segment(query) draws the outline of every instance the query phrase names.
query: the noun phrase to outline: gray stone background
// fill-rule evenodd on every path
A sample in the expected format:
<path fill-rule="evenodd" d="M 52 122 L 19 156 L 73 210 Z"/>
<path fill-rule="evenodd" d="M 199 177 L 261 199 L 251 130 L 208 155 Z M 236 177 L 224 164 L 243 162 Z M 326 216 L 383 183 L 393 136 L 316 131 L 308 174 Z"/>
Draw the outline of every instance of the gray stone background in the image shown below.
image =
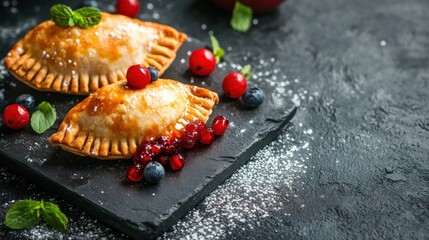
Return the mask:
<path fill-rule="evenodd" d="M 429 0 L 360 0 L 289 0 L 273 13 L 256 16 L 250 31 L 244 34 L 233 31 L 228 25 L 230 14 L 216 9 L 207 1 L 185 0 L 179 1 L 151 0 L 142 2 L 141 18 L 169 24 L 209 44 L 209 33 L 214 33 L 226 50 L 228 58 L 241 65 L 252 64 L 255 77 L 269 81 L 286 83 L 277 87 L 278 97 L 285 97 L 299 106 L 298 114 L 277 140 L 262 150 L 243 167 L 162 237 L 166 239 L 186 238 L 195 239 L 429 239 Z M 0 218 L 4 219 L 5 212 L 13 201 L 26 198 L 44 198 L 57 202 L 70 217 L 69 231 L 63 234 L 52 231 L 42 223 L 33 229 L 17 232 L 8 230 L 0 223 L 0 239 L 126 239 L 127 237 L 105 226 L 62 198 L 40 188 L 12 170 L 0 166 Z M 4 56 L 11 43 L 33 26 L 46 17 L 45 13 L 25 21 L 14 22 L 13 16 L 36 10 L 46 12 L 51 3 L 34 3 L 26 10 L 27 2 L 3 0 L 0 10 L 12 16 L 9 22 L 1 23 L 1 52 Z M 99 1 L 100 9 L 112 11 L 114 1 Z M 0 78 L 7 74 L 2 69 Z"/>

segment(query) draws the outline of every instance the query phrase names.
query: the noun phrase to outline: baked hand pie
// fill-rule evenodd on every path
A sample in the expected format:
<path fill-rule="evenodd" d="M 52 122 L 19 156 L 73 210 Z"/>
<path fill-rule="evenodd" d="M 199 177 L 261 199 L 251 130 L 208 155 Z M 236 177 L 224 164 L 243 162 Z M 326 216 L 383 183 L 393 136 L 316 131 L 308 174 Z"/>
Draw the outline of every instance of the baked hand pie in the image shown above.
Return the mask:
<path fill-rule="evenodd" d="M 39 24 L 14 45 L 5 58 L 4 65 L 15 77 L 24 83 L 36 89 L 44 91 L 52 91 L 73 94 L 88 94 L 97 90 L 102 87 L 125 79 L 127 68 L 134 64 L 140 64 L 146 67 L 153 66 L 157 68 L 160 74 L 164 72 L 175 58 L 178 49 L 186 39 L 186 35 L 169 26 L 134 19 L 121 15 L 102 13 L 102 18 L 99 24 L 88 28 L 74 27 L 62 27 L 49 20 Z"/>
<path fill-rule="evenodd" d="M 207 121 L 214 105 L 218 103 L 218 95 L 210 90 L 191 85 L 187 85 L 173 80 L 159 79 L 142 89 L 130 89 L 125 82 L 114 83 L 100 89 L 89 96 L 70 110 L 65 117 L 59 128 L 58 132 L 52 135 L 48 140 L 52 145 L 60 147 L 76 154 L 102 159 L 112 159 L 131 158 L 143 140 L 149 140 L 158 138 L 162 136 L 171 137 L 181 136 L 187 124 L 196 120 Z"/>

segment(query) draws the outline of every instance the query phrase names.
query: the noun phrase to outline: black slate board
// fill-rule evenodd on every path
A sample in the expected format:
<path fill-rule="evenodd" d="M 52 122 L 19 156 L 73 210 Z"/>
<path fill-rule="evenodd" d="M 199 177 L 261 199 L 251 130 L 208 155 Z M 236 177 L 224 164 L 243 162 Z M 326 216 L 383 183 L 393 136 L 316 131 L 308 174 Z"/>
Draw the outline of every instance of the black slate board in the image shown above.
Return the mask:
<path fill-rule="evenodd" d="M 3 164 L 32 179 L 44 187 L 63 196 L 94 215 L 104 222 L 136 238 L 151 238 L 157 236 L 170 227 L 181 217 L 241 166 L 254 154 L 265 145 L 274 139 L 297 111 L 290 106 L 276 106 L 269 97 L 257 110 L 245 110 L 239 102 L 222 96 L 209 121 L 216 115 L 226 115 L 232 124 L 228 131 L 223 137 L 219 138 L 210 146 L 188 152 L 185 168 L 176 173 L 168 172 L 164 180 L 158 185 L 151 185 L 146 183 L 130 184 L 124 179 L 124 174 L 131 161 L 103 161 L 77 156 L 59 149 L 51 148 L 47 141 L 48 137 L 57 130 L 60 123 L 67 111 L 85 97 L 38 92 L 10 77 L 5 81 L 10 81 L 5 87 L 6 102 L 11 103 L 19 94 L 29 93 L 36 97 L 36 102 L 48 101 L 54 105 L 58 114 L 58 119 L 54 127 L 41 135 L 34 133 L 29 125 L 23 131 L 11 131 L 1 122 L 0 129 L 0 152 Z M 192 39 L 182 46 L 175 61 L 163 77 L 203 86 L 220 93 L 223 76 L 232 69 L 227 62 L 208 77 L 200 78 L 192 76 L 188 69 L 187 61 L 189 51 L 204 46 L 201 42 Z M 270 93 L 270 86 L 259 86 Z"/>

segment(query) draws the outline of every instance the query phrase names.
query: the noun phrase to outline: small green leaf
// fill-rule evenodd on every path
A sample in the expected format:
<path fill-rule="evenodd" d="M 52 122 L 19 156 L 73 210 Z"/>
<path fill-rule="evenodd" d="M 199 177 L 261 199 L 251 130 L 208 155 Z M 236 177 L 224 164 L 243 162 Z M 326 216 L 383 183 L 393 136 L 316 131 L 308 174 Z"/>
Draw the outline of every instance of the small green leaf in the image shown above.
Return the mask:
<path fill-rule="evenodd" d="M 74 12 L 72 17 L 71 20 L 73 20 L 74 24 L 79 26 L 81 24 L 79 23 L 83 21 L 82 19 L 84 18 L 78 13 Z"/>
<path fill-rule="evenodd" d="M 91 7 L 85 7 L 78 9 L 74 12 L 74 16 L 76 20 L 78 26 L 85 28 L 99 24 L 100 20 L 101 20 L 102 16 L 99 10 L 95 8 Z"/>
<path fill-rule="evenodd" d="M 53 6 L 52 6 L 49 11 L 52 21 L 54 21 L 57 25 L 64 26 L 71 26 L 70 24 L 70 20 L 73 15 L 73 10 L 69 7 L 65 5 L 61 4 L 57 4 Z"/>
<path fill-rule="evenodd" d="M 68 26 L 72 26 L 71 27 L 75 26 L 75 22 L 74 18 L 70 18 L 68 22 Z"/>
<path fill-rule="evenodd" d="M 57 25 L 64 26 L 68 26 L 72 27 L 76 25 L 85 28 L 99 24 L 102 17 L 101 12 L 97 8 L 89 7 L 85 7 L 78 9 L 74 11 L 67 5 L 58 4 L 51 7 L 49 11 L 52 19 Z"/>
<path fill-rule="evenodd" d="M 22 229 L 31 227 L 38 223 L 40 218 L 40 202 L 31 200 L 20 200 L 13 204 L 10 208 L 6 214 L 5 221 L 6 226 L 12 229 Z"/>
<path fill-rule="evenodd" d="M 241 32 L 246 32 L 251 27 L 251 23 L 253 16 L 253 12 L 251 8 L 237 1 L 234 6 L 232 18 L 230 22 L 231 27 L 235 30 Z"/>
<path fill-rule="evenodd" d="M 215 55 L 216 60 L 217 64 L 225 54 L 225 52 L 223 48 L 221 48 L 218 41 L 214 35 L 211 35 L 210 38 L 211 43 L 212 47 L 213 54 Z"/>
<path fill-rule="evenodd" d="M 56 112 L 54 108 L 49 103 L 44 101 L 38 105 L 37 110 L 32 114 L 31 119 L 31 125 L 33 129 L 36 133 L 40 134 L 44 132 L 51 127 L 55 123 L 56 117 Z"/>
<path fill-rule="evenodd" d="M 248 80 L 251 78 L 251 66 L 249 65 L 245 65 L 247 66 L 244 66 L 240 72 L 242 74 L 243 74 L 247 81 Z"/>
<path fill-rule="evenodd" d="M 60 231 L 66 231 L 67 229 L 68 219 L 65 214 L 61 212 L 60 208 L 55 204 L 50 202 L 43 202 L 42 200 L 42 208 L 41 215 L 44 220 L 54 229 Z"/>

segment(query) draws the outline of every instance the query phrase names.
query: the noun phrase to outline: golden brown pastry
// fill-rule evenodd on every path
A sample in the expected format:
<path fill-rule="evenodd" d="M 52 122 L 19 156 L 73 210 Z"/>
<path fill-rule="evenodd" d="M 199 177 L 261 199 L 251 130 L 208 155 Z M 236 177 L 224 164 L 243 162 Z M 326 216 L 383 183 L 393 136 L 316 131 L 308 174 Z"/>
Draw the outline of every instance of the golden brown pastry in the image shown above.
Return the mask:
<path fill-rule="evenodd" d="M 31 87 L 44 91 L 53 91 L 74 94 L 88 94 L 97 90 L 102 87 L 125 79 L 126 70 L 130 65 L 139 64 L 146 66 L 155 66 L 161 74 L 165 71 L 175 58 L 177 50 L 186 39 L 186 35 L 169 26 L 134 19 L 121 15 L 102 13 L 102 18 L 99 24 L 88 28 L 59 26 L 50 20 L 41 23 L 32 30 L 22 39 L 16 43 L 7 55 L 4 62 L 5 67 L 18 79 Z"/>
<path fill-rule="evenodd" d="M 206 122 L 212 111 L 213 106 L 218 103 L 218 95 L 210 90 L 181 83 L 176 81 L 164 79 L 159 79 L 142 89 L 129 89 L 125 82 L 115 83 L 100 89 L 72 108 L 65 117 L 58 131 L 50 137 L 49 141 L 52 145 L 60 147 L 73 153 L 103 159 L 110 159 L 131 158 L 142 140 L 148 140 L 164 136 L 171 137 L 180 135 L 185 125 L 196 120 L 200 120 Z"/>

